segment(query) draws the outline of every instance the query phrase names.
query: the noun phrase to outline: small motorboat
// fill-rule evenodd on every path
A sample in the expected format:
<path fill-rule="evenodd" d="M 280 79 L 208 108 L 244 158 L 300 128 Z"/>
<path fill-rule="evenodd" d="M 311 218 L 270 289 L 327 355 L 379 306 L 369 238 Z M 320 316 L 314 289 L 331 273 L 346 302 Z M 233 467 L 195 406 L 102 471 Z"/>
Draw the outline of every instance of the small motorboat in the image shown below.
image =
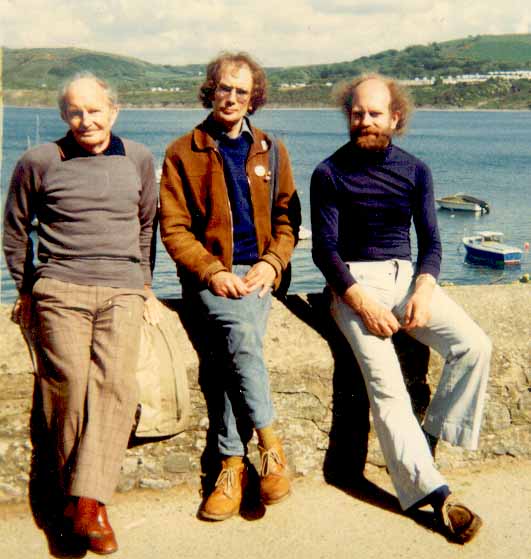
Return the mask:
<path fill-rule="evenodd" d="M 503 243 L 503 233 L 494 231 L 482 231 L 469 236 L 465 236 L 462 240 L 466 250 L 466 260 L 471 263 L 482 264 L 495 267 L 502 267 L 506 265 L 519 265 L 522 257 L 522 250 L 516 247 Z"/>
<path fill-rule="evenodd" d="M 464 193 L 458 193 L 451 195 L 438 198 L 435 200 L 439 204 L 440 208 L 453 211 L 470 211 L 478 213 L 489 213 L 490 209 L 488 202 Z"/>

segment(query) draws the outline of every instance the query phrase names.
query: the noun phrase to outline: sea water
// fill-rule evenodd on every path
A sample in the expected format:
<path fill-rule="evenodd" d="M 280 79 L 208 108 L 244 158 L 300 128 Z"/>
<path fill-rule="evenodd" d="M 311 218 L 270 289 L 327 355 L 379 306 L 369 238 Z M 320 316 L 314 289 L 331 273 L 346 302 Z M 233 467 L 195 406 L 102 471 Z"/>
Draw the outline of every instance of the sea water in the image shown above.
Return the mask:
<path fill-rule="evenodd" d="M 531 240 L 531 111 L 419 111 L 414 114 L 408 134 L 395 140 L 397 144 L 424 160 L 432 169 L 436 198 L 461 191 L 488 201 L 492 211 L 487 215 L 441 210 L 437 212 L 443 245 L 443 258 L 440 281 L 457 284 L 510 283 L 531 271 L 530 256 L 525 252 L 521 266 L 502 270 L 466 264 L 462 236 L 481 230 L 499 230 L 505 233 L 506 242 L 521 248 Z M 311 174 L 316 165 L 346 142 L 348 137 L 345 120 L 337 110 L 270 109 L 261 111 L 252 117 L 252 122 L 282 139 L 288 148 L 301 201 L 304 227 L 310 229 L 309 186 Z M 12 171 L 17 160 L 28 146 L 54 140 L 62 136 L 66 128 L 55 109 L 27 109 L 6 107 L 4 111 L 1 180 L 2 208 Z M 122 110 L 114 129 L 117 134 L 144 144 L 152 150 L 157 169 L 161 168 L 166 145 L 174 138 L 184 134 L 208 114 L 202 109 L 152 110 Z M 296 293 L 321 291 L 325 281 L 311 260 L 311 241 L 301 241 L 293 256 L 293 274 L 290 292 Z M 173 264 L 159 240 L 153 287 L 158 296 L 168 298 L 180 295 L 180 289 Z M 17 292 L 1 258 L 1 302 L 6 303 L 14 300 Z"/>

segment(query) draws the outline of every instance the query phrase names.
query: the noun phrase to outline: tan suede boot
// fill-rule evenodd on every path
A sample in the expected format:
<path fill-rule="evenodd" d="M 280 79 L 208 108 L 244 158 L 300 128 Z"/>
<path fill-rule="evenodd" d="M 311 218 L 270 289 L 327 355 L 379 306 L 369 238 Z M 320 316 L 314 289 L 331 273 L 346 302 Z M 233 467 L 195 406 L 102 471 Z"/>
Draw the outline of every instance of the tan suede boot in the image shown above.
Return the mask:
<path fill-rule="evenodd" d="M 239 512 L 242 499 L 243 493 L 247 484 L 247 468 L 243 462 L 233 465 L 229 465 L 227 460 L 222 460 L 222 469 L 217 480 L 213 491 L 204 503 L 199 512 L 200 517 L 205 519 L 218 521 L 226 519 Z"/>
<path fill-rule="evenodd" d="M 261 455 L 260 488 L 261 497 L 264 504 L 273 504 L 279 502 L 290 494 L 290 485 L 289 472 L 285 456 L 280 442 L 276 442 L 274 445 L 267 449 L 260 446 L 258 447 Z"/>

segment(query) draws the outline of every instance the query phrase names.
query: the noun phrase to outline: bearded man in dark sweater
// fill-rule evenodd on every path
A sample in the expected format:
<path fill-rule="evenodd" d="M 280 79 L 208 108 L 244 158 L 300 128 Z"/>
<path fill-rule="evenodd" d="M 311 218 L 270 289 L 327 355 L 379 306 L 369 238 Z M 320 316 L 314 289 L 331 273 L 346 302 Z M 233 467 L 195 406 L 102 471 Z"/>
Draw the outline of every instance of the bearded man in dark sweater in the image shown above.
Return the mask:
<path fill-rule="evenodd" d="M 70 129 L 64 138 L 26 151 L 15 167 L 5 208 L 3 244 L 7 264 L 20 294 L 14 308 L 14 319 L 29 329 L 34 317 L 41 365 L 37 374 L 48 431 L 57 456 L 57 467 L 65 497 L 64 510 L 65 525 L 93 552 L 104 554 L 115 552 L 118 546 L 105 507 L 115 489 L 130 434 L 138 399 L 135 373 L 142 317 L 153 323 L 159 318 L 158 304 L 151 291 L 152 244 L 157 203 L 157 195 L 152 156 L 144 146 L 116 136 L 110 132 L 118 113 L 115 94 L 106 82 L 90 74 L 80 74 L 65 84 L 59 98 L 60 115 Z M 31 234 L 35 221 L 38 246 L 35 260 Z"/>
<path fill-rule="evenodd" d="M 292 253 L 300 221 L 299 207 L 287 151 L 282 143 L 278 142 L 277 166 L 271 166 L 271 150 L 275 148 L 270 137 L 250 124 L 247 115 L 252 114 L 266 102 L 266 82 L 264 70 L 248 55 L 225 53 L 210 63 L 199 94 L 204 106 L 213 109 L 208 118 L 189 133 L 171 143 L 167 148 L 161 182 L 161 235 L 167 251 L 176 263 L 183 290 L 183 299 L 188 301 L 202 321 L 204 339 L 215 362 L 213 377 L 204 384 L 206 393 L 212 394 L 210 401 L 218 400 L 219 414 L 210 413 L 210 431 L 216 435 L 221 462 L 221 470 L 214 488 L 200 507 L 200 516 L 209 520 L 223 520 L 239 512 L 247 481 L 247 465 L 244 459 L 253 430 L 257 432 L 262 464 L 260 486 L 261 497 L 265 504 L 277 503 L 290 493 L 290 485 L 285 455 L 280 441 L 273 428 L 274 412 L 262 347 L 271 301 L 271 288 L 279 285 Z"/>
<path fill-rule="evenodd" d="M 316 168 L 311 180 L 311 198 L 313 257 L 332 290 L 331 314 L 352 348 L 364 376 L 377 434 L 401 507 L 406 511 L 430 504 L 441 529 L 453 542 L 466 543 L 476 534 L 482 523 L 480 517 L 456 499 L 434 464 L 435 444 L 439 438 L 473 451 L 478 446 L 489 368 L 491 344 L 484 332 L 437 286 L 441 257 L 441 244 L 437 225 L 431 174 L 427 165 L 391 142 L 393 135 L 404 131 L 411 110 L 407 95 L 396 81 L 370 74 L 346 84 L 339 97 L 350 127 L 351 140 Z M 446 359 L 441 378 L 421 428 L 414 414 L 391 338 L 400 329 L 437 351 Z M 411 261 L 410 230 L 413 220 L 418 242 L 418 255 L 415 269 Z"/>

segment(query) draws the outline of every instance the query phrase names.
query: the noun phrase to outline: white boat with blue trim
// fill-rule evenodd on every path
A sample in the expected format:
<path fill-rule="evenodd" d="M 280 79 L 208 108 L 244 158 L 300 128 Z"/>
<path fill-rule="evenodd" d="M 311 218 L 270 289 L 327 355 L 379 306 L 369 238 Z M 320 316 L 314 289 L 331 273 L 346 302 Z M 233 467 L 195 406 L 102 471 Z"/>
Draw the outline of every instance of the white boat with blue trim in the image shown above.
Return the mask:
<path fill-rule="evenodd" d="M 466 258 L 468 262 L 482 264 L 497 267 L 503 267 L 506 265 L 520 265 L 522 256 L 522 250 L 517 247 L 508 245 L 503 242 L 503 233 L 496 231 L 481 231 L 469 236 L 463 237 L 462 241 L 466 250 Z"/>

